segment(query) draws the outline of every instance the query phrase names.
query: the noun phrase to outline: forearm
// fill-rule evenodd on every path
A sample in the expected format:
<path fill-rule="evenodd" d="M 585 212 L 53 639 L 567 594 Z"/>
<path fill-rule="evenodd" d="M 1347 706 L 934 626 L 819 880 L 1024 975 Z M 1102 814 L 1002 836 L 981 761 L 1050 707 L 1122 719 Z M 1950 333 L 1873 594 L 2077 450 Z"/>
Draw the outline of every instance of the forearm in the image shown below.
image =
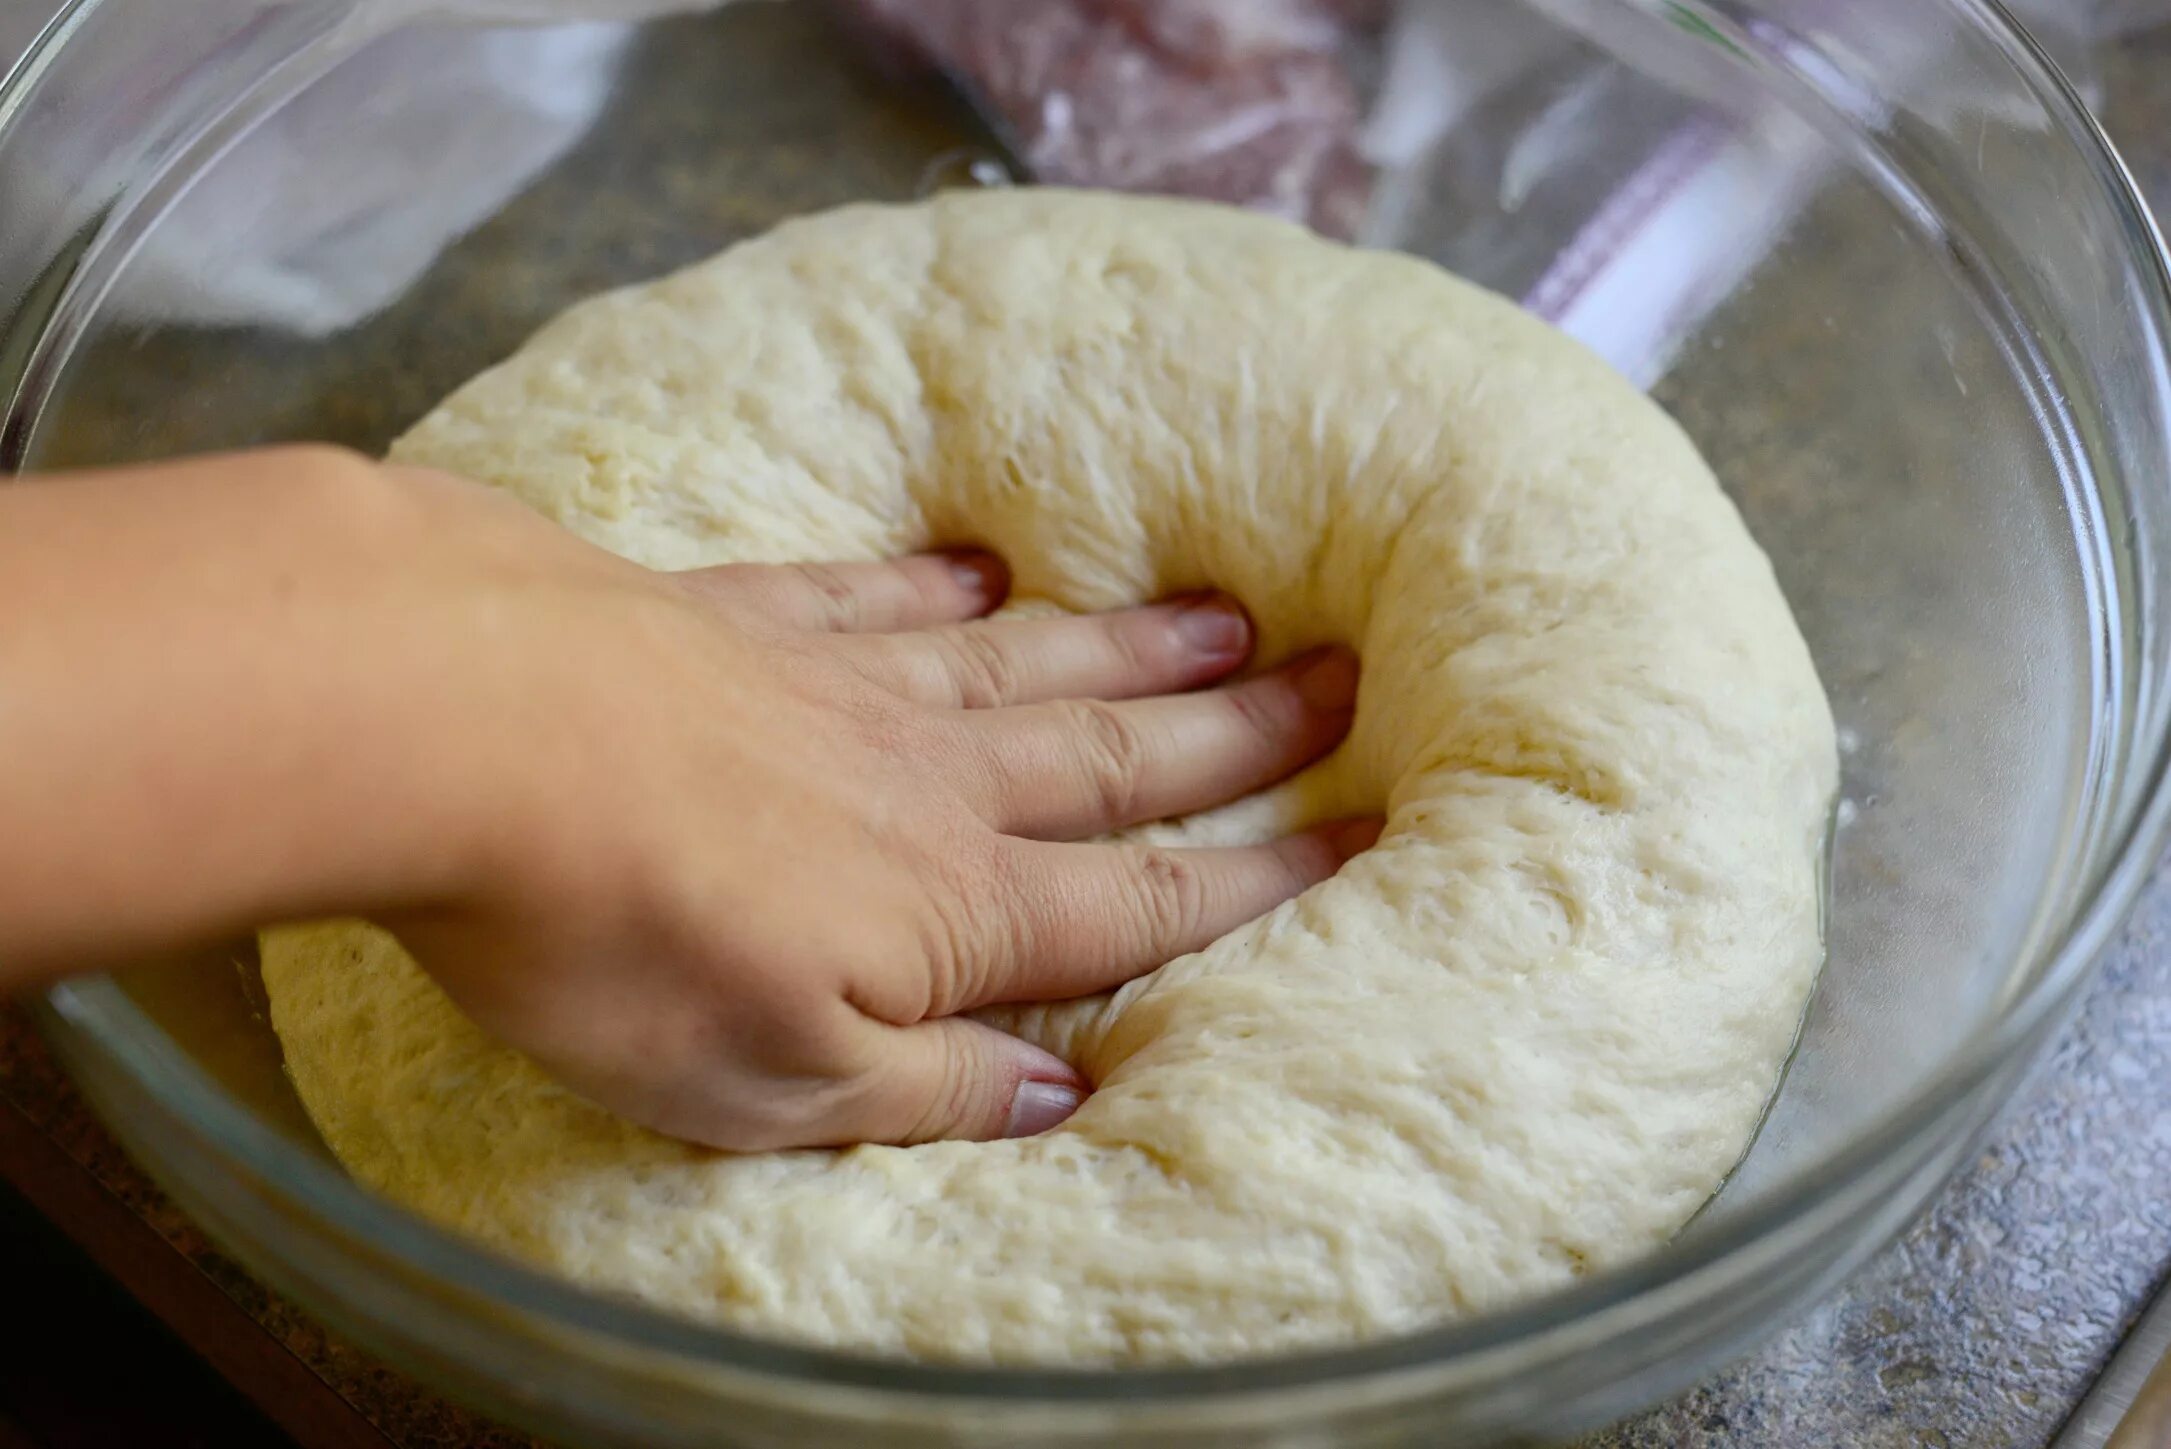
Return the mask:
<path fill-rule="evenodd" d="M 0 987 L 127 959 L 131 954 L 309 913 L 415 903 L 448 886 L 464 863 L 463 784 L 420 747 L 417 701 L 400 697 L 402 645 L 430 627 L 371 579 L 392 567 L 402 504 L 370 494 L 391 485 L 370 466 L 328 451 L 281 450 L 0 486 Z"/>

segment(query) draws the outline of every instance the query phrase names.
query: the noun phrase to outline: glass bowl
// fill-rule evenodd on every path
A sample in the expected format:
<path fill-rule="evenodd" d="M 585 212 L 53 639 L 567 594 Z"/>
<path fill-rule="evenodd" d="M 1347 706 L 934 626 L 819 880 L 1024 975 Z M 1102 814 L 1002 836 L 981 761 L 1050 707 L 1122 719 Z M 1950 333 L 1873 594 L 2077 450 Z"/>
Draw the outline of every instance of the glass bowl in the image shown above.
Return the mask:
<path fill-rule="evenodd" d="M 2120 163 L 2066 85 L 2001 11 L 1980 0 L 1532 0 L 1550 60 L 1476 103 L 1485 125 L 1392 161 L 1371 238 L 1428 251 L 1482 282 L 1542 300 L 1543 267 L 1620 206 L 1650 222 L 1649 167 L 1691 152 L 1766 180 L 1753 248 L 1733 240 L 1738 207 L 1676 208 L 1642 243 L 1695 263 L 1657 296 L 1645 270 L 1566 307 L 1575 325 L 1612 342 L 1663 312 L 1677 333 L 1643 356 L 1655 394 L 1698 439 L 1779 568 L 1843 725 L 1846 778 L 1831 851 L 1830 954 L 1793 1067 L 1749 1156 L 1722 1193 L 1663 1251 L 1507 1313 L 1360 1347 L 1220 1367 L 1118 1372 L 992 1371 L 881 1361 L 721 1333 L 578 1290 L 456 1240 L 355 1188 L 324 1153 L 282 1076 L 243 945 L 55 989 L 42 1011 L 59 1048 L 119 1137 L 237 1257 L 355 1340 L 487 1410 L 567 1442 L 677 1445 L 1495 1442 L 1568 1435 L 1677 1390 L 1750 1345 L 1882 1245 L 1930 1196 L 2055 1027 L 2157 852 L 2166 822 L 2167 283 L 2162 246 Z M 807 0 L 646 21 L 522 31 L 447 26 L 423 3 L 201 0 L 184 8 L 73 0 L 0 86 L 0 464 L 15 471 L 306 436 L 374 448 L 571 299 L 694 259 L 797 210 L 919 191 L 974 140 L 970 116 L 861 71 Z M 503 165 L 479 163 L 456 116 L 485 115 Z M 402 202 L 389 208 L 358 156 L 397 161 Z M 499 105 L 508 73 L 544 78 L 522 105 Z M 514 19 L 534 0 L 467 7 Z"/>

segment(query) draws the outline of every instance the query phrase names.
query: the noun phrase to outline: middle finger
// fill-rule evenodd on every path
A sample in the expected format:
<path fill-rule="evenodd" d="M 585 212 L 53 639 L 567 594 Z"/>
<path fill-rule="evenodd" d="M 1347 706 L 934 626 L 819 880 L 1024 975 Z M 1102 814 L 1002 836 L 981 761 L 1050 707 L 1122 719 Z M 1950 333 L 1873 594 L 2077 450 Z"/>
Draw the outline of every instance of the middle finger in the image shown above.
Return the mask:
<path fill-rule="evenodd" d="M 1143 607 L 1075 617 L 1000 620 L 903 634 L 858 636 L 837 642 L 861 672 L 907 698 L 936 708 L 991 709 L 1063 698 L 1135 698 L 1192 689 L 1234 672 L 1251 653 L 1252 629 L 1240 606 L 1224 596 L 1206 595 Z"/>
<path fill-rule="evenodd" d="M 1071 701 L 957 715 L 967 734 L 973 773 L 966 788 L 986 820 L 1000 832 L 1045 840 L 1073 840 L 1212 807 L 1265 787 L 1328 752 L 1346 733 L 1352 720 L 1358 671 L 1354 654 L 1332 647 L 1228 688 L 1121 703 Z"/>

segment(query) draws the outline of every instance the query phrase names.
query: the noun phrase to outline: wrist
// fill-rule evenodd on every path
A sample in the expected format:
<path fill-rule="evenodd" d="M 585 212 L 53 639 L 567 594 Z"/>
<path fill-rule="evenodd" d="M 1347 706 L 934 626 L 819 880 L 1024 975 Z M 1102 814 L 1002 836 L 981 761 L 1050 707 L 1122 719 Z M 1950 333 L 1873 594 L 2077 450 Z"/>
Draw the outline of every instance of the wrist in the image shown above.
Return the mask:
<path fill-rule="evenodd" d="M 0 845 L 0 877 L 13 883 L 0 950 L 45 971 L 109 964 L 146 949 L 323 911 L 376 911 L 454 888 L 464 868 L 458 781 L 430 768 L 427 704 L 397 671 L 426 632 L 426 599 L 400 568 L 425 515 L 407 479 L 351 453 L 301 447 L 21 484 L 0 505 L 0 751 L 36 766 L 0 772 L 0 814 L 14 822 Z"/>

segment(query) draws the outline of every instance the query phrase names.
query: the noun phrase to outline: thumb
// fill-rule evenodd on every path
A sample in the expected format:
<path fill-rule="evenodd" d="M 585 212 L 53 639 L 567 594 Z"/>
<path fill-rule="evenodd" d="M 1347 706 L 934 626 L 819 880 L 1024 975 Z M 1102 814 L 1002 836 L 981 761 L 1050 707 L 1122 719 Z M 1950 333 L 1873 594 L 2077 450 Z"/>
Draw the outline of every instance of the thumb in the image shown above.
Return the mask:
<path fill-rule="evenodd" d="M 828 1140 L 908 1144 L 940 1140 L 985 1140 L 1036 1135 L 1069 1118 L 1090 1091 L 1090 1084 L 1064 1060 L 982 1022 L 951 1016 L 903 1027 L 867 1023 L 879 1035 L 874 1064 L 851 1095 L 821 1126 Z"/>

